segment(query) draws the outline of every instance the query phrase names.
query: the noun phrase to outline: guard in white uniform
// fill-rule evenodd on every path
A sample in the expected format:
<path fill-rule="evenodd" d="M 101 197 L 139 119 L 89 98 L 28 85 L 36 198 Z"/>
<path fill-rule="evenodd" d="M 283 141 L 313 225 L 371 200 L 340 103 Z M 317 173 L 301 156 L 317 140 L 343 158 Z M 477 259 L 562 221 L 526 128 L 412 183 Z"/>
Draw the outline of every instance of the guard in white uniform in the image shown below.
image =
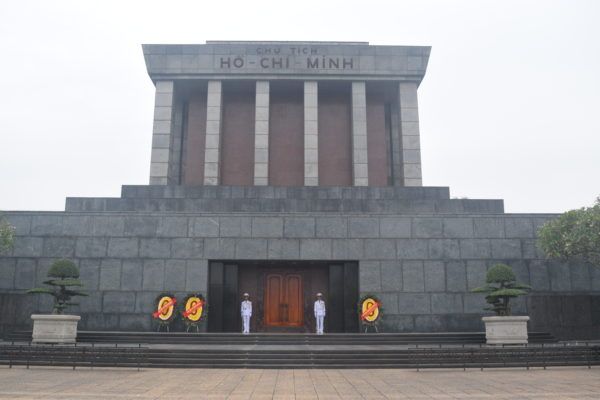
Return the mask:
<path fill-rule="evenodd" d="M 243 323 L 243 334 L 248 334 L 250 331 L 250 320 L 252 313 L 252 303 L 249 299 L 249 294 L 244 292 L 244 299 L 241 303 L 241 315 Z"/>
<path fill-rule="evenodd" d="M 314 313 L 316 321 L 316 334 L 323 334 L 323 326 L 324 320 L 326 313 L 326 308 L 325 303 L 322 299 L 322 293 L 317 293 L 317 299 L 314 304 Z"/>

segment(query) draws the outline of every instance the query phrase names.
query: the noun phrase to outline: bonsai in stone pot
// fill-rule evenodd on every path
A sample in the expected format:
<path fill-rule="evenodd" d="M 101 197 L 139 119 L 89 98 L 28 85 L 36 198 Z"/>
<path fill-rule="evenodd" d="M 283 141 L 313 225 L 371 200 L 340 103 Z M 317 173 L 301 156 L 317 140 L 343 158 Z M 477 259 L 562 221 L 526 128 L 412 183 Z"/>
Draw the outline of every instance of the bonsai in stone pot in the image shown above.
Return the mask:
<path fill-rule="evenodd" d="M 531 288 L 530 286 L 517 282 L 515 274 L 510 266 L 503 264 L 495 264 L 487 273 L 485 286 L 473 289 L 473 293 L 486 293 L 486 301 L 490 306 L 485 309 L 495 312 L 496 316 L 488 316 L 482 318 L 486 328 L 486 340 L 488 344 L 526 344 L 528 341 L 527 326 L 528 316 L 512 316 L 510 300 L 519 296 L 526 295 Z"/>
<path fill-rule="evenodd" d="M 53 311 L 52 314 L 33 314 L 31 317 L 34 323 L 32 337 L 34 342 L 67 343 L 75 343 L 77 332 L 77 324 L 81 316 L 63 314 L 64 310 L 69 306 L 78 305 L 70 300 L 76 296 L 87 296 L 87 294 L 78 288 L 84 286 L 79 279 L 79 269 L 72 261 L 63 259 L 54 262 L 51 266 L 47 275 L 49 279 L 42 282 L 49 287 L 36 288 L 28 290 L 27 293 L 34 294 L 38 293 L 51 295 L 54 299 Z"/>

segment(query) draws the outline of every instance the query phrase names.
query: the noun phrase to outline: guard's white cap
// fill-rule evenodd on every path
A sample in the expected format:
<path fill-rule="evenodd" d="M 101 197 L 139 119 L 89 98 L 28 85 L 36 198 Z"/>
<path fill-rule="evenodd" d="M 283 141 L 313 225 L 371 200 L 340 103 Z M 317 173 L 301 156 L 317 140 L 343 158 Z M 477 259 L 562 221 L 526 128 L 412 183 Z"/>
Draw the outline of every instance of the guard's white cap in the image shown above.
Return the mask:
<path fill-rule="evenodd" d="M 249 298 L 249 294 L 248 293 L 244 293 L 243 296 L 248 296 Z"/>
<path fill-rule="evenodd" d="M 322 292 L 321 294 L 320 292 L 315 295 L 317 296 L 322 296 Z"/>

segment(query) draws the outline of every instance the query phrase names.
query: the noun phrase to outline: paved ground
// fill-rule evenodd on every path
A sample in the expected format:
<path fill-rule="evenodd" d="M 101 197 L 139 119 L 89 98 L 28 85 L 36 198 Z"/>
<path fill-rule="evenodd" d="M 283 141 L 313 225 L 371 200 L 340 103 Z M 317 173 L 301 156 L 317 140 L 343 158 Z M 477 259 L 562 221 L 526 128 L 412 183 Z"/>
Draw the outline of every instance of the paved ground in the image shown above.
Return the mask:
<path fill-rule="evenodd" d="M 147 369 L 140 372 L 129 369 L 80 369 L 73 371 L 69 369 L 38 367 L 30 369 L 0 367 L 0 399 L 46 399 L 75 400 L 118 399 L 293 399 L 520 399 L 600 399 L 600 368 L 553 368 L 546 370 L 503 369 L 479 371 L 475 370 L 430 370 L 418 372 L 411 370 L 247 370 Z"/>

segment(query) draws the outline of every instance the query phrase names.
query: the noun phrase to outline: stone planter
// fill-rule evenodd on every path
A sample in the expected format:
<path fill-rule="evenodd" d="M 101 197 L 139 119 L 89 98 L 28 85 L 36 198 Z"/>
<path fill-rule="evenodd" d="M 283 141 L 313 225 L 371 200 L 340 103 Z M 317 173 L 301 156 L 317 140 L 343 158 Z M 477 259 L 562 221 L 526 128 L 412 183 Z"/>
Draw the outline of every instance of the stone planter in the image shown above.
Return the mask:
<path fill-rule="evenodd" d="M 487 344 L 497 345 L 502 344 L 528 344 L 528 339 L 527 322 L 530 318 L 527 316 L 491 316 L 482 318 L 486 328 L 486 340 Z"/>
<path fill-rule="evenodd" d="M 34 314 L 31 316 L 33 323 L 32 342 L 55 343 L 75 343 L 77 334 L 77 326 L 78 322 L 81 318 L 80 316 L 56 314 Z"/>

